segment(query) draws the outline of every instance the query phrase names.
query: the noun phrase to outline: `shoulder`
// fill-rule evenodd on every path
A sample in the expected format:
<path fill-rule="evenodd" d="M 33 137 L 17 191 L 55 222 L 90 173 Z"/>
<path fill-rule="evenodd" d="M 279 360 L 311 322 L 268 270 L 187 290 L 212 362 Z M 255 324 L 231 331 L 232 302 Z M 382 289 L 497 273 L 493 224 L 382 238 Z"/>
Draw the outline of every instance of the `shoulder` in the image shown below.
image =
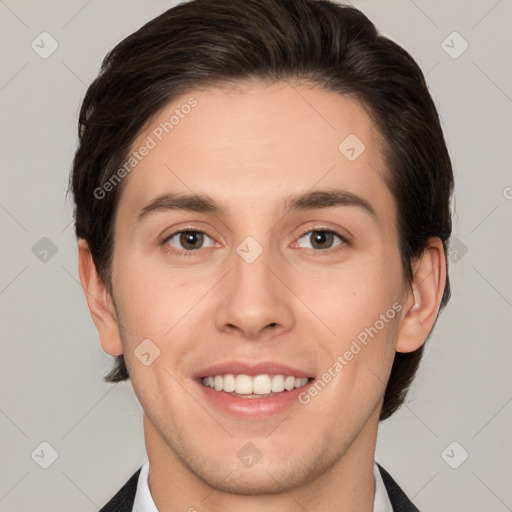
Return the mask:
<path fill-rule="evenodd" d="M 377 464 L 379 470 L 385 485 L 394 512 L 419 512 L 419 510 L 411 501 L 387 471 L 381 466 Z"/>
<path fill-rule="evenodd" d="M 131 512 L 133 505 L 137 487 L 138 480 L 141 468 L 139 468 L 105 506 L 101 508 L 99 512 Z"/>

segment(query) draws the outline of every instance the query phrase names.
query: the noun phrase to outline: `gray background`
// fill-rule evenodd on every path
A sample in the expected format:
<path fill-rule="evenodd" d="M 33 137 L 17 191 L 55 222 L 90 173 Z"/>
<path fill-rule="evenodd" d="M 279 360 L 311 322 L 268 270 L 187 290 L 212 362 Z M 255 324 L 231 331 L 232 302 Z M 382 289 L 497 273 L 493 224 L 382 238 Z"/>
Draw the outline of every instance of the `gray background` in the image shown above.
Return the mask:
<path fill-rule="evenodd" d="M 1 333 L 0 412 L 1 446 L 0 511 L 92 511 L 103 505 L 140 465 L 145 455 L 141 410 L 129 383 L 107 384 L 100 380 L 111 366 L 111 358 L 102 352 L 79 282 L 70 197 L 66 198 L 68 175 L 76 143 L 77 112 L 87 86 L 97 74 L 102 57 L 114 45 L 145 22 L 176 3 L 171 1 L 101 0 L 32 1 L 0 0 L 2 63 L 0 81 L 1 135 L 1 165 L 0 218 L 2 233 L 0 280 Z M 406 48 L 422 66 L 441 116 L 454 166 L 456 182 L 453 250 L 450 254 L 453 297 L 438 323 L 405 406 L 393 417 L 381 424 L 376 459 L 386 467 L 423 511 L 512 511 L 511 428 L 512 424 L 511 345 L 512 272 L 511 257 L 512 176 L 510 172 L 512 139 L 511 42 L 512 1 L 508 0 L 450 1 L 354 1 L 384 33 Z M 46 30 L 59 45 L 55 52 L 45 59 L 31 47 L 32 40 L 40 53 L 51 49 L 51 39 L 39 35 Z M 53 449 L 58 456 L 46 470 L 41 467 L 52 462 Z"/>

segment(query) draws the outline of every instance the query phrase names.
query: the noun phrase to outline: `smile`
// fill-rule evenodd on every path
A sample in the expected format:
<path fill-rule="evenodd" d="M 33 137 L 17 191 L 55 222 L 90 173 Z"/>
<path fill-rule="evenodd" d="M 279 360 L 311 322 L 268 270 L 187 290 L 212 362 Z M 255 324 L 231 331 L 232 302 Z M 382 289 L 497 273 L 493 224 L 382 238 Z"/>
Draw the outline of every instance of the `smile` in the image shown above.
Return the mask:
<path fill-rule="evenodd" d="M 199 369 L 190 376 L 209 406 L 216 412 L 245 421 L 263 421 L 282 414 L 289 414 L 290 409 L 300 404 L 298 398 L 305 388 L 315 381 L 314 370 L 285 364 L 270 360 L 251 361 L 243 360 L 227 360 Z"/>

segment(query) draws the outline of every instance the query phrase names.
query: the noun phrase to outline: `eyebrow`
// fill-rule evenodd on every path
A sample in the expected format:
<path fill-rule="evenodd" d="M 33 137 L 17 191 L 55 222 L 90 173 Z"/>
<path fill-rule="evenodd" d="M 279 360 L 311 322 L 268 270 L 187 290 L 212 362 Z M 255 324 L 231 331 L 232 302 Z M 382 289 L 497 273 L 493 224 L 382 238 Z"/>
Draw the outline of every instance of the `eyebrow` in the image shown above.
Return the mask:
<path fill-rule="evenodd" d="M 374 220 L 378 220 L 377 213 L 371 204 L 363 198 L 353 193 L 337 189 L 309 191 L 302 194 L 287 197 L 285 201 L 285 208 L 286 212 L 318 209 L 336 207 L 357 207 L 371 215 Z M 172 193 L 161 195 L 155 198 L 142 208 L 138 216 L 139 222 L 152 214 L 163 211 L 183 210 L 204 213 L 210 213 L 221 216 L 225 216 L 226 212 L 223 206 L 210 196 L 205 194 L 190 194 Z"/>

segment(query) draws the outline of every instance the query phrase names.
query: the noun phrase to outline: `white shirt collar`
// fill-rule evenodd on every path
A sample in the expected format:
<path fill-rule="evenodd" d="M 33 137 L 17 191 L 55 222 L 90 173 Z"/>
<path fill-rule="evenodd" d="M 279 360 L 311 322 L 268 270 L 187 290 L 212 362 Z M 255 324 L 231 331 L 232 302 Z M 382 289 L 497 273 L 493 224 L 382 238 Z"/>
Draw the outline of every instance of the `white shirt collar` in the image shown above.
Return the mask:
<path fill-rule="evenodd" d="M 379 469 L 376 462 L 374 465 L 375 489 L 373 512 L 393 512 L 393 508 L 388 495 L 387 491 Z"/>
<path fill-rule="evenodd" d="M 138 480 L 136 492 L 132 512 L 159 512 L 151 495 L 148 484 L 149 468 L 149 459 L 146 457 L 141 469 Z"/>
<path fill-rule="evenodd" d="M 154 502 L 150 492 L 148 484 L 149 468 L 149 460 L 146 458 L 142 466 L 139 476 L 132 512 L 159 512 Z M 375 492 L 373 512 L 393 512 L 392 506 L 384 483 L 376 462 L 374 465 L 375 487 Z"/>

